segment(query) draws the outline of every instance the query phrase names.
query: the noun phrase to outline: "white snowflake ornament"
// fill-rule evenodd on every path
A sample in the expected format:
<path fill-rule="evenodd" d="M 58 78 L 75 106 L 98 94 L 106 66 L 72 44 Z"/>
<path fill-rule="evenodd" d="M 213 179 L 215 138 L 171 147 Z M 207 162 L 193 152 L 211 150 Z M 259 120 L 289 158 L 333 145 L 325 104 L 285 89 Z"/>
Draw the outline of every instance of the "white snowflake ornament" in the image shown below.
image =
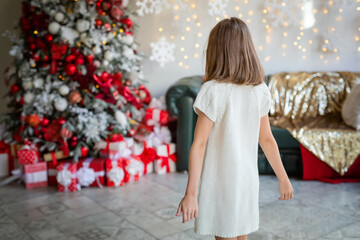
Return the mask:
<path fill-rule="evenodd" d="M 150 46 L 152 50 L 152 53 L 149 59 L 152 61 L 155 61 L 159 63 L 161 67 L 164 67 L 165 63 L 167 63 L 171 61 L 175 61 L 174 54 L 174 49 L 176 45 L 168 42 L 167 41 L 165 37 L 161 37 L 160 41 L 150 43 Z"/>
<path fill-rule="evenodd" d="M 162 11 L 163 7 L 163 1 L 161 0 L 137 0 L 136 2 L 136 6 L 138 6 L 140 8 L 136 11 L 139 16 L 143 16 L 146 14 L 158 14 Z"/>
<path fill-rule="evenodd" d="M 210 16 L 214 16 L 218 15 L 223 16 L 227 13 L 226 12 L 225 10 L 227 6 L 228 0 L 209 0 L 209 11 L 208 11 Z"/>

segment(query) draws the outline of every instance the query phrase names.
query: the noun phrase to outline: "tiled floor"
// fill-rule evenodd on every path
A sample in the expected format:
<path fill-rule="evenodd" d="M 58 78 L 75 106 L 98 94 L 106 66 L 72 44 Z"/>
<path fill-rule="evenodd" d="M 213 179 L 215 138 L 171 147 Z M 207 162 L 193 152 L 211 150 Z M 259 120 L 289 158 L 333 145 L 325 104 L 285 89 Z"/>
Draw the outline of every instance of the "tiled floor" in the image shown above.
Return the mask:
<path fill-rule="evenodd" d="M 174 173 L 165 175 L 158 175 L 152 174 L 142 177 L 137 183 L 129 183 L 119 188 L 87 189 L 74 193 L 61 193 L 51 187 L 26 191 L 21 185 L 14 183 L 0 189 L 0 240 L 17 239 L 21 240 L 34 239 L 64 239 L 69 240 L 82 239 L 86 240 L 113 239 L 131 240 L 146 239 L 215 239 L 210 236 L 199 236 L 194 234 L 193 229 L 194 220 L 183 224 L 180 217 L 175 217 L 175 213 L 186 187 L 187 175 L 182 173 Z M 256 232 L 249 235 L 249 240 L 300 239 L 332 240 L 337 239 L 349 240 L 354 239 L 360 239 L 360 183 L 330 184 L 312 181 L 304 181 L 293 179 L 294 197 L 291 201 L 277 201 L 278 194 L 277 181 L 274 176 L 260 176 L 260 229 Z"/>

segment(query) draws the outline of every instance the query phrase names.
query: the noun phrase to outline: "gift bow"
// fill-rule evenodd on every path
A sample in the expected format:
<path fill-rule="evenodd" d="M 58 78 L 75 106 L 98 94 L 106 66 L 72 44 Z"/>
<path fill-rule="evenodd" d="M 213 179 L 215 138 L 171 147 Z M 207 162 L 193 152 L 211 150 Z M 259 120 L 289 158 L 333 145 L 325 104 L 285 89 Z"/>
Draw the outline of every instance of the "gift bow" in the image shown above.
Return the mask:
<path fill-rule="evenodd" d="M 162 160 L 161 163 L 161 167 L 162 169 L 165 165 L 166 167 L 166 172 L 170 172 L 170 168 L 169 161 L 170 159 L 175 162 L 176 162 L 177 158 L 176 160 L 176 156 L 173 152 L 173 154 L 170 154 L 170 145 L 166 145 L 167 152 L 167 156 L 160 156 L 158 157 Z"/>
<path fill-rule="evenodd" d="M 144 166 L 143 162 L 139 159 L 133 158 L 126 158 L 128 159 L 124 159 L 124 164 L 128 173 L 131 175 L 135 175 L 139 173 L 139 175 L 143 175 L 144 170 Z"/>
<path fill-rule="evenodd" d="M 80 186 L 85 186 L 87 187 L 90 186 L 95 180 L 100 188 L 102 188 L 103 187 L 99 179 L 100 176 L 105 176 L 104 171 L 101 171 L 95 172 L 94 169 L 93 169 L 89 167 L 91 162 L 94 159 L 92 158 L 87 158 L 82 162 L 83 166 L 83 167 L 78 170 L 77 173 L 77 178 L 79 182 Z"/>
<path fill-rule="evenodd" d="M 154 161 L 156 157 L 156 153 L 155 149 L 148 147 L 147 146 L 146 142 L 144 142 L 142 154 L 141 152 L 140 157 L 141 160 L 144 164 L 144 174 L 148 172 L 147 171 L 148 164 Z"/>
<path fill-rule="evenodd" d="M 124 178 L 125 174 L 123 169 L 117 165 L 118 163 L 118 161 L 111 161 L 112 167 L 112 169 L 108 172 L 107 173 L 107 177 L 108 177 L 110 181 L 114 182 L 115 186 L 119 186 L 122 181 Z"/>
<path fill-rule="evenodd" d="M 76 173 L 71 173 L 68 168 L 69 165 L 70 167 L 70 163 L 65 163 L 62 170 L 61 168 L 61 170 L 57 172 L 57 176 L 56 178 L 58 183 L 64 186 L 64 191 L 68 191 L 68 186 L 72 183 L 74 178 L 76 178 Z"/>
<path fill-rule="evenodd" d="M 155 126 L 154 129 L 154 131 L 148 135 L 147 140 L 150 146 L 155 147 L 157 147 L 163 144 L 163 143 L 167 144 L 170 143 L 171 139 L 171 134 L 168 128 L 164 126 L 165 127 L 161 127 Z"/>

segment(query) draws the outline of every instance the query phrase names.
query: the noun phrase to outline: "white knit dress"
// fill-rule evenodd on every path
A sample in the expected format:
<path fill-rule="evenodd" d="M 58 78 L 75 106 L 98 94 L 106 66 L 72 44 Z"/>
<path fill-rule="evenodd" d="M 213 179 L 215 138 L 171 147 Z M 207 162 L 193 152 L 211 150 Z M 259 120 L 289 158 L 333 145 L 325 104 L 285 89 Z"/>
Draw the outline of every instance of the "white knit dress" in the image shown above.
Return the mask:
<path fill-rule="evenodd" d="M 265 83 L 255 86 L 237 85 L 229 83 L 221 83 L 214 80 L 203 83 L 193 105 L 194 111 L 198 114 L 200 109 L 214 124 L 208 139 L 201 176 L 198 199 L 199 212 L 195 219 L 194 232 L 200 235 L 212 235 L 226 238 L 249 234 L 259 229 L 259 179 L 257 162 L 258 158 L 258 145 L 260 118 L 269 112 L 271 96 L 269 89 Z"/>

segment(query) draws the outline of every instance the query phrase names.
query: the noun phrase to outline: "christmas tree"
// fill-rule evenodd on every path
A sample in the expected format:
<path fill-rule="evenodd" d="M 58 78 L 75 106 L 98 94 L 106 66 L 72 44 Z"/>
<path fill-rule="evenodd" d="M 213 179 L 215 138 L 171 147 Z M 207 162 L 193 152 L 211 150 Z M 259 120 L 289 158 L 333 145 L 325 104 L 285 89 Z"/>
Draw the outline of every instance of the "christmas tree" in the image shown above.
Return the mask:
<path fill-rule="evenodd" d="M 94 151 L 93 147 L 96 142 L 106 139 L 114 140 L 124 137 L 130 137 L 140 131 L 145 110 L 151 99 L 149 91 L 145 88 L 141 68 L 141 56 L 136 50 L 137 45 L 133 38 L 134 27 L 126 1 L 120 0 L 29 0 L 22 3 L 22 16 L 19 22 L 21 36 L 16 39 L 10 53 L 14 58 L 14 64 L 6 70 L 5 79 L 10 88 L 8 95 L 10 112 L 1 118 L 7 127 L 4 136 L 6 142 L 23 142 L 27 140 L 40 146 L 40 152 L 68 151 L 75 161 L 81 156 Z"/>

